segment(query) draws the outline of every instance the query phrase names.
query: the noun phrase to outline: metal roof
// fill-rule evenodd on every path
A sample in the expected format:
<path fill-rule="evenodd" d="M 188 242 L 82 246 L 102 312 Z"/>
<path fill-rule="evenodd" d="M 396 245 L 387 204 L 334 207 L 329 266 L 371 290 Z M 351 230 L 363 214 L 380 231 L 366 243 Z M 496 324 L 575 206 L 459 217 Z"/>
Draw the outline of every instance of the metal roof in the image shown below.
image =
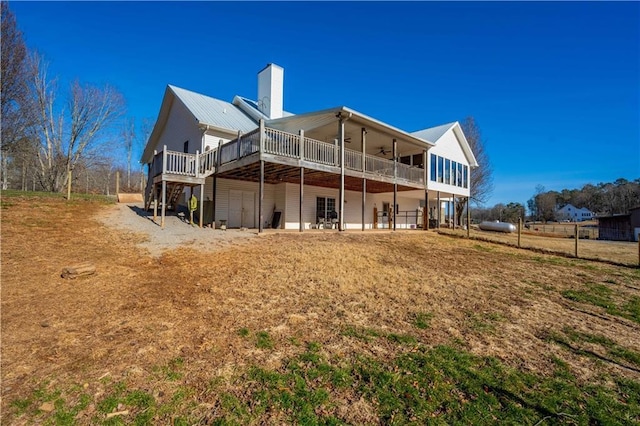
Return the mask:
<path fill-rule="evenodd" d="M 169 85 L 169 87 L 191 112 L 200 123 L 236 131 L 248 132 L 254 130 L 258 124 L 248 115 L 239 108 L 231 103 L 217 99 L 184 89 Z"/>
<path fill-rule="evenodd" d="M 425 129 L 414 132 L 411 134 L 421 138 L 435 143 L 439 139 L 452 127 L 457 123 L 455 121 L 450 123 L 444 124 L 439 126 Z"/>

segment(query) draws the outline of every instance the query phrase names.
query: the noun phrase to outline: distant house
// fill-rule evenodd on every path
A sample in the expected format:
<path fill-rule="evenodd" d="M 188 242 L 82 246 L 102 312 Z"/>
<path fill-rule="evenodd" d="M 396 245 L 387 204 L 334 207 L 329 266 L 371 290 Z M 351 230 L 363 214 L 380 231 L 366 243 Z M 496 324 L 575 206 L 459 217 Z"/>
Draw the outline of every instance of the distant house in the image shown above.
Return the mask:
<path fill-rule="evenodd" d="M 557 219 L 561 221 L 581 222 L 583 221 L 592 220 L 595 216 L 593 212 L 586 208 L 578 208 L 570 204 L 568 204 L 563 207 L 559 209 L 556 214 Z"/>
<path fill-rule="evenodd" d="M 629 214 L 621 214 L 609 216 L 604 216 L 598 217 L 599 239 L 603 240 L 620 241 L 638 241 L 640 230 L 640 206 L 638 206 L 629 210 Z"/>
<path fill-rule="evenodd" d="M 258 87 L 256 101 L 239 96 L 228 102 L 169 85 L 166 89 L 158 117 L 141 159 L 149 171 L 145 201 L 147 209 L 152 205 L 162 206 L 162 226 L 165 207 L 184 203 L 186 193 L 195 192 L 199 201 L 200 223 L 251 228 L 273 227 L 299 230 L 329 226 L 340 229 L 417 228 L 428 224 L 427 216 L 438 224 L 451 221 L 442 212 L 455 212 L 454 208 L 442 208 L 470 196 L 470 171 L 478 165 L 459 123 L 455 122 L 433 128 L 408 132 L 344 106 L 298 114 L 289 113 L 283 109 L 284 69 L 271 63 L 258 73 Z"/>

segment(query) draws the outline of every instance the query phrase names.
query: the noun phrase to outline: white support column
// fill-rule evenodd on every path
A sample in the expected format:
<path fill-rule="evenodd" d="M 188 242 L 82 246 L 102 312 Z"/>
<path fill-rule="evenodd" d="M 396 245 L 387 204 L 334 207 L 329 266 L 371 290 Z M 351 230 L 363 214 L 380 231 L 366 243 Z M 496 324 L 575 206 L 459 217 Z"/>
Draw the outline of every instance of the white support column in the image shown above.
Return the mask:
<path fill-rule="evenodd" d="M 394 137 L 392 148 L 393 153 L 394 169 L 394 182 L 393 186 L 394 190 L 393 195 L 393 230 L 396 231 L 397 207 L 397 142 Z"/>
<path fill-rule="evenodd" d="M 258 226 L 259 233 L 263 233 L 264 219 L 263 207 L 264 195 L 264 170 L 265 164 L 264 160 L 260 160 L 260 167 L 259 190 L 259 228 Z"/>
<path fill-rule="evenodd" d="M 441 204 L 440 191 L 437 191 L 437 223 L 436 227 L 439 228 L 441 224 Z"/>
<path fill-rule="evenodd" d="M 303 214 L 304 196 L 304 167 L 300 167 L 300 172 L 299 195 L 299 232 L 303 232 L 304 228 Z M 299 146 L 300 160 L 303 161 L 304 159 L 304 131 L 302 128 L 299 132 Z"/>
<path fill-rule="evenodd" d="M 427 166 L 428 154 L 426 148 L 423 152 L 423 174 L 425 194 L 425 204 L 423 212 L 423 230 L 429 230 L 429 210 L 428 187 L 428 171 Z"/>
<path fill-rule="evenodd" d="M 366 194 L 367 182 L 365 174 L 366 170 L 366 135 L 367 133 L 364 127 L 361 130 L 362 157 L 362 170 L 363 174 L 362 191 L 362 208 L 361 221 L 362 231 L 366 230 L 365 229 L 365 220 L 366 198 Z"/>
<path fill-rule="evenodd" d="M 304 198 L 304 167 L 300 167 L 300 176 L 299 199 L 299 232 L 303 232 L 304 228 L 303 214 Z"/>
<path fill-rule="evenodd" d="M 343 117 L 339 114 L 339 134 L 340 162 L 340 177 L 339 200 L 339 230 L 344 232 L 344 199 L 345 187 L 344 189 L 345 181 L 345 164 L 344 160 L 345 156 L 344 145 L 344 121 Z"/>

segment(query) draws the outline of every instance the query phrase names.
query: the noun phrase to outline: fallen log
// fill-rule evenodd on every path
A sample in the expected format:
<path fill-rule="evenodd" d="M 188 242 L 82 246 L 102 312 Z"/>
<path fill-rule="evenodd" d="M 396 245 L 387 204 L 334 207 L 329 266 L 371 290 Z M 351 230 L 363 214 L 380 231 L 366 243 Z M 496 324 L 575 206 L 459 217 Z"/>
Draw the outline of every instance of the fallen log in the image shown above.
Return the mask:
<path fill-rule="evenodd" d="M 96 272 L 96 267 L 89 262 L 86 262 L 78 264 L 72 266 L 63 268 L 62 272 L 61 277 L 64 278 L 74 279 L 79 277 L 91 275 Z"/>

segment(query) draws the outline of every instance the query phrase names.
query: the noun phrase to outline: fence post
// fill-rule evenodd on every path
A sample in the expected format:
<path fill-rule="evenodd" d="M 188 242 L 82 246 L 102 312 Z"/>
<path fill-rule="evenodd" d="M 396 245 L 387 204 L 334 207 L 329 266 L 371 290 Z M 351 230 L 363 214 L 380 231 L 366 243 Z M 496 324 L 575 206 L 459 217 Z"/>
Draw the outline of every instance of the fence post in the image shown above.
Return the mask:
<path fill-rule="evenodd" d="M 518 234 L 517 245 L 519 249 L 521 246 L 521 236 L 522 222 L 522 218 L 519 217 L 518 220 Z"/>
<path fill-rule="evenodd" d="M 575 257 L 578 258 L 578 249 L 579 231 L 578 225 L 576 222 L 575 227 Z"/>
<path fill-rule="evenodd" d="M 116 197 L 120 191 L 120 175 L 119 171 L 116 171 Z"/>
<path fill-rule="evenodd" d="M 195 163 L 195 176 L 199 178 L 200 176 L 200 155 L 199 150 L 196 150 Z"/>

